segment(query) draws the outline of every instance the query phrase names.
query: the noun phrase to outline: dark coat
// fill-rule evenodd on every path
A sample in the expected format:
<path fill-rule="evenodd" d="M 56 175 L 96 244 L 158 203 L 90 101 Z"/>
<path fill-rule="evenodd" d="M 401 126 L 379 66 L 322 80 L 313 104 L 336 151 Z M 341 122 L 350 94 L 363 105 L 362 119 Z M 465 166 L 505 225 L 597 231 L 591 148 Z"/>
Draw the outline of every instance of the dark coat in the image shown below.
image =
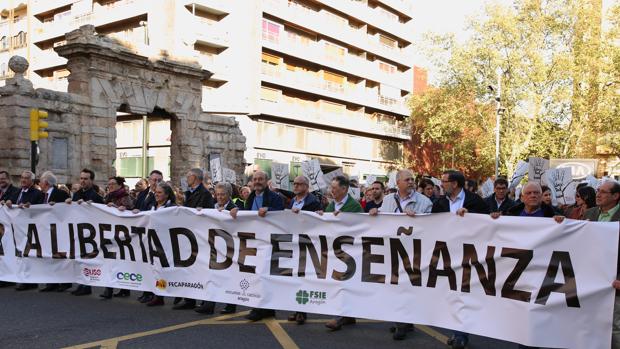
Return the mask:
<path fill-rule="evenodd" d="M 206 189 L 202 183 L 192 192 L 188 190 L 185 193 L 185 199 L 184 206 L 191 208 L 214 208 L 214 201 L 212 196 L 210 192 Z"/>
<path fill-rule="evenodd" d="M 66 201 L 70 196 L 68 193 L 55 187 L 54 187 L 47 201 L 49 202 L 60 203 Z"/>
<path fill-rule="evenodd" d="M 495 193 L 485 199 L 484 200 L 490 210 L 490 212 L 501 212 L 502 214 L 506 214 L 508 210 L 509 209 L 514 206 L 515 206 L 515 202 L 506 196 L 500 207 L 497 206 L 497 202 L 495 199 Z"/>
<path fill-rule="evenodd" d="M 524 210 L 525 204 L 521 203 L 509 209 L 506 213 L 507 216 L 520 216 L 521 212 Z M 546 217 L 553 217 L 557 214 L 556 213 L 553 207 L 542 203 L 541 206 L 543 212 L 543 216 Z"/>
<path fill-rule="evenodd" d="M 171 200 L 169 200 L 162 206 L 158 208 L 162 208 L 175 207 L 178 205 L 176 203 Z M 154 204 L 153 207 L 156 211 L 158 209 L 156 204 Z"/>
<path fill-rule="evenodd" d="M 44 194 L 39 190 L 33 187 L 30 187 L 27 192 L 21 193 L 21 198 L 20 196 L 20 192 L 18 192 L 18 198 L 16 202 L 16 204 L 24 204 L 29 203 L 34 205 L 35 204 L 42 204 L 44 200 Z"/>
<path fill-rule="evenodd" d="M 263 203 L 262 207 L 266 207 L 269 208 L 269 211 L 275 211 L 284 210 L 284 204 L 282 198 L 275 192 L 271 191 L 266 187 L 263 193 Z M 256 195 L 254 190 L 252 191 L 249 196 L 245 203 L 244 210 L 252 210 L 252 206 Z"/>
<path fill-rule="evenodd" d="M 586 220 L 593 221 L 598 221 L 598 218 L 601 212 L 599 207 L 597 206 L 586 210 L 586 211 L 584 215 L 584 219 Z M 620 221 L 620 210 L 618 210 L 611 218 L 611 222 L 613 222 Z"/>
<path fill-rule="evenodd" d="M 224 210 L 229 211 L 233 209 L 238 208 L 238 206 L 231 200 L 229 200 L 229 201 L 224 209 Z"/>
<path fill-rule="evenodd" d="M 4 194 L 0 197 L 0 201 L 6 201 L 10 200 L 11 202 L 16 203 L 21 189 L 16 187 L 11 184 L 9 184 L 9 186 Z"/>
<path fill-rule="evenodd" d="M 141 211 L 148 211 L 152 209 L 155 205 L 156 203 L 154 195 L 155 194 L 149 195 L 149 192 L 150 194 L 149 187 L 138 194 L 136 201 L 134 205 L 134 209 L 137 209 Z"/>
<path fill-rule="evenodd" d="M 301 210 L 304 211 L 311 211 L 313 212 L 318 211 L 322 209 L 321 204 L 317 198 L 312 193 L 308 193 L 305 199 L 304 204 L 304 205 Z M 288 210 L 292 208 L 294 202 L 294 198 L 292 198 L 288 206 Z"/>
<path fill-rule="evenodd" d="M 465 196 L 464 202 L 462 207 L 466 209 L 469 213 L 473 213 L 486 214 L 490 213 L 489 208 L 483 199 L 478 195 L 463 189 Z M 444 196 L 437 199 L 433 204 L 432 213 L 450 212 L 450 203 L 447 197 Z"/>
<path fill-rule="evenodd" d="M 93 187 L 92 187 L 85 191 L 81 189 L 74 193 L 73 196 L 72 200 L 75 201 L 81 200 L 86 201 L 91 201 L 95 203 L 104 204 L 103 197 L 102 197 L 95 191 Z"/>

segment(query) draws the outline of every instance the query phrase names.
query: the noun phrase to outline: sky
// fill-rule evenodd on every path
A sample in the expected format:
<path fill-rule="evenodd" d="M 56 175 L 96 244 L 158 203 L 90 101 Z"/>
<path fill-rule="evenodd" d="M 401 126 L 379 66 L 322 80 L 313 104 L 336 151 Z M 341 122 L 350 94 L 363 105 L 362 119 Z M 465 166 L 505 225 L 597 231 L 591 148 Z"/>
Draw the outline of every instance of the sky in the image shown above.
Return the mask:
<path fill-rule="evenodd" d="M 432 32 L 440 34 L 454 33 L 457 40 L 462 41 L 467 40 L 468 34 L 463 30 L 467 24 L 467 19 L 483 12 L 485 4 L 497 2 L 506 5 L 512 4 L 513 0 L 411 0 L 414 7 L 414 43 L 422 40 L 424 32 Z M 429 71 L 429 81 L 433 81 L 434 73 L 433 68 L 422 54 L 416 53 L 414 64 L 420 66 L 427 68 Z M 603 11 L 605 12 L 614 2 L 619 0 L 603 0 Z"/>

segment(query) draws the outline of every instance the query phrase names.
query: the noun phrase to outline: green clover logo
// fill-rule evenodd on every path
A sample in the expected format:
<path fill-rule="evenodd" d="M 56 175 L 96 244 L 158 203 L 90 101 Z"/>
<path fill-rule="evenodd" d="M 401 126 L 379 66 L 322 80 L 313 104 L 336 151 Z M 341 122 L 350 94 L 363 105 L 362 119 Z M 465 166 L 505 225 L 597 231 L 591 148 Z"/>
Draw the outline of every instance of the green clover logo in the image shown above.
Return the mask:
<path fill-rule="evenodd" d="M 296 301 L 300 304 L 304 305 L 308 303 L 309 299 L 309 295 L 307 291 L 303 290 L 299 290 L 296 294 Z"/>

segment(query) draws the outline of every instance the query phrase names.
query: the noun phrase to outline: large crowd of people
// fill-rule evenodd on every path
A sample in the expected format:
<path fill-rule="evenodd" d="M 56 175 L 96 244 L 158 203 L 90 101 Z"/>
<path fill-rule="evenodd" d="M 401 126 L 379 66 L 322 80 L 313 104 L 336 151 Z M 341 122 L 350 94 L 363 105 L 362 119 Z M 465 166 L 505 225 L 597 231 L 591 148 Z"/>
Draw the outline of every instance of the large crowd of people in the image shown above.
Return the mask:
<path fill-rule="evenodd" d="M 620 184 L 614 180 L 605 181 L 596 189 L 582 183 L 577 186 L 575 204 L 561 207 L 554 206 L 550 189 L 535 182 L 529 182 L 524 185 L 518 197 L 505 178 L 496 178 L 492 195 L 483 198 L 477 190 L 476 181 L 467 180 L 460 171 L 449 170 L 442 174 L 441 185 L 437 185 L 428 177 L 421 176 L 416 182 L 413 172 L 405 168 L 397 172 L 395 188 L 387 188 L 384 182 L 378 180 L 363 186 L 343 175 L 337 176 L 329 183 L 326 192 L 310 192 L 311 184 L 307 177 L 301 175 L 293 179 L 293 191 L 277 190 L 270 181 L 268 174 L 260 170 L 254 172 L 244 186 L 222 182 L 213 184 L 200 169 L 190 169 L 186 175 L 188 187 L 185 191 L 164 180 L 162 171 L 152 170 L 147 179 L 140 179 L 132 189 L 128 187 L 124 178 L 116 176 L 108 178 L 106 188 L 95 185 L 95 172 L 84 168 L 79 175 L 79 183 L 61 185 L 52 172 L 44 172 L 38 178 L 30 171 L 22 172 L 18 186 L 13 186 L 8 171 L 0 171 L 0 203 L 10 208 L 27 208 L 31 205 L 65 203 L 98 203 L 135 212 L 155 210 L 166 207 L 183 206 L 198 209 L 215 209 L 228 212 L 235 219 L 239 210 L 257 211 L 259 216 L 264 217 L 271 211 L 289 210 L 293 212 L 310 211 L 319 213 L 365 212 L 372 216 L 385 212 L 406 214 L 413 217 L 417 215 L 448 212 L 463 216 L 468 213 L 489 214 L 496 220 L 504 216 L 531 217 L 549 217 L 560 223 L 566 218 L 604 222 L 620 221 Z M 214 302 L 204 301 L 198 305 L 197 300 L 176 298 L 172 309 L 181 310 L 192 310 L 204 314 L 213 314 L 215 310 Z M 620 291 L 615 302 L 613 326 L 612 347 L 620 349 Z M 355 324 L 355 318 L 341 316 L 328 321 L 325 326 L 334 332 L 345 326 Z M 464 348 L 469 342 L 469 334 L 455 331 L 448 343 L 452 348 Z M 145 291 L 137 300 L 149 306 L 165 305 L 163 297 Z M 395 340 L 401 340 L 415 327 L 411 324 L 396 323 L 391 329 Z M 274 309 L 252 309 L 247 317 L 251 322 L 276 315 Z M 109 287 L 100 295 L 105 299 L 130 296 L 129 290 L 120 290 L 116 293 Z M 40 292 L 67 291 L 72 284 L 46 284 Z M 90 286 L 78 285 L 71 293 L 77 297 L 93 293 Z M 303 324 L 308 316 L 301 311 L 289 315 L 288 320 Z M 38 288 L 37 284 L 16 284 L 16 290 L 21 291 Z M 232 313 L 236 311 L 236 305 L 227 304 L 220 313 Z M 351 196 L 350 187 L 360 187 L 361 198 Z M 620 280 L 614 280 L 611 286 L 620 290 Z M 0 282 L 4 288 L 13 284 Z"/>

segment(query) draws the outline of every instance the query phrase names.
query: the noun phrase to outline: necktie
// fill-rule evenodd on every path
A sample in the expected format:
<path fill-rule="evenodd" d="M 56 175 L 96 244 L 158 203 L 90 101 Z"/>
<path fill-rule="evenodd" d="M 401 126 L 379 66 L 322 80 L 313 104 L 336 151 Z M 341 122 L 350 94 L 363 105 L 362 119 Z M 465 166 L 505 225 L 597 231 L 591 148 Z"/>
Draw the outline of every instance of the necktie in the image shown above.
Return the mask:
<path fill-rule="evenodd" d="M 44 203 L 47 204 L 48 202 L 49 194 L 46 192 L 44 196 Z"/>

